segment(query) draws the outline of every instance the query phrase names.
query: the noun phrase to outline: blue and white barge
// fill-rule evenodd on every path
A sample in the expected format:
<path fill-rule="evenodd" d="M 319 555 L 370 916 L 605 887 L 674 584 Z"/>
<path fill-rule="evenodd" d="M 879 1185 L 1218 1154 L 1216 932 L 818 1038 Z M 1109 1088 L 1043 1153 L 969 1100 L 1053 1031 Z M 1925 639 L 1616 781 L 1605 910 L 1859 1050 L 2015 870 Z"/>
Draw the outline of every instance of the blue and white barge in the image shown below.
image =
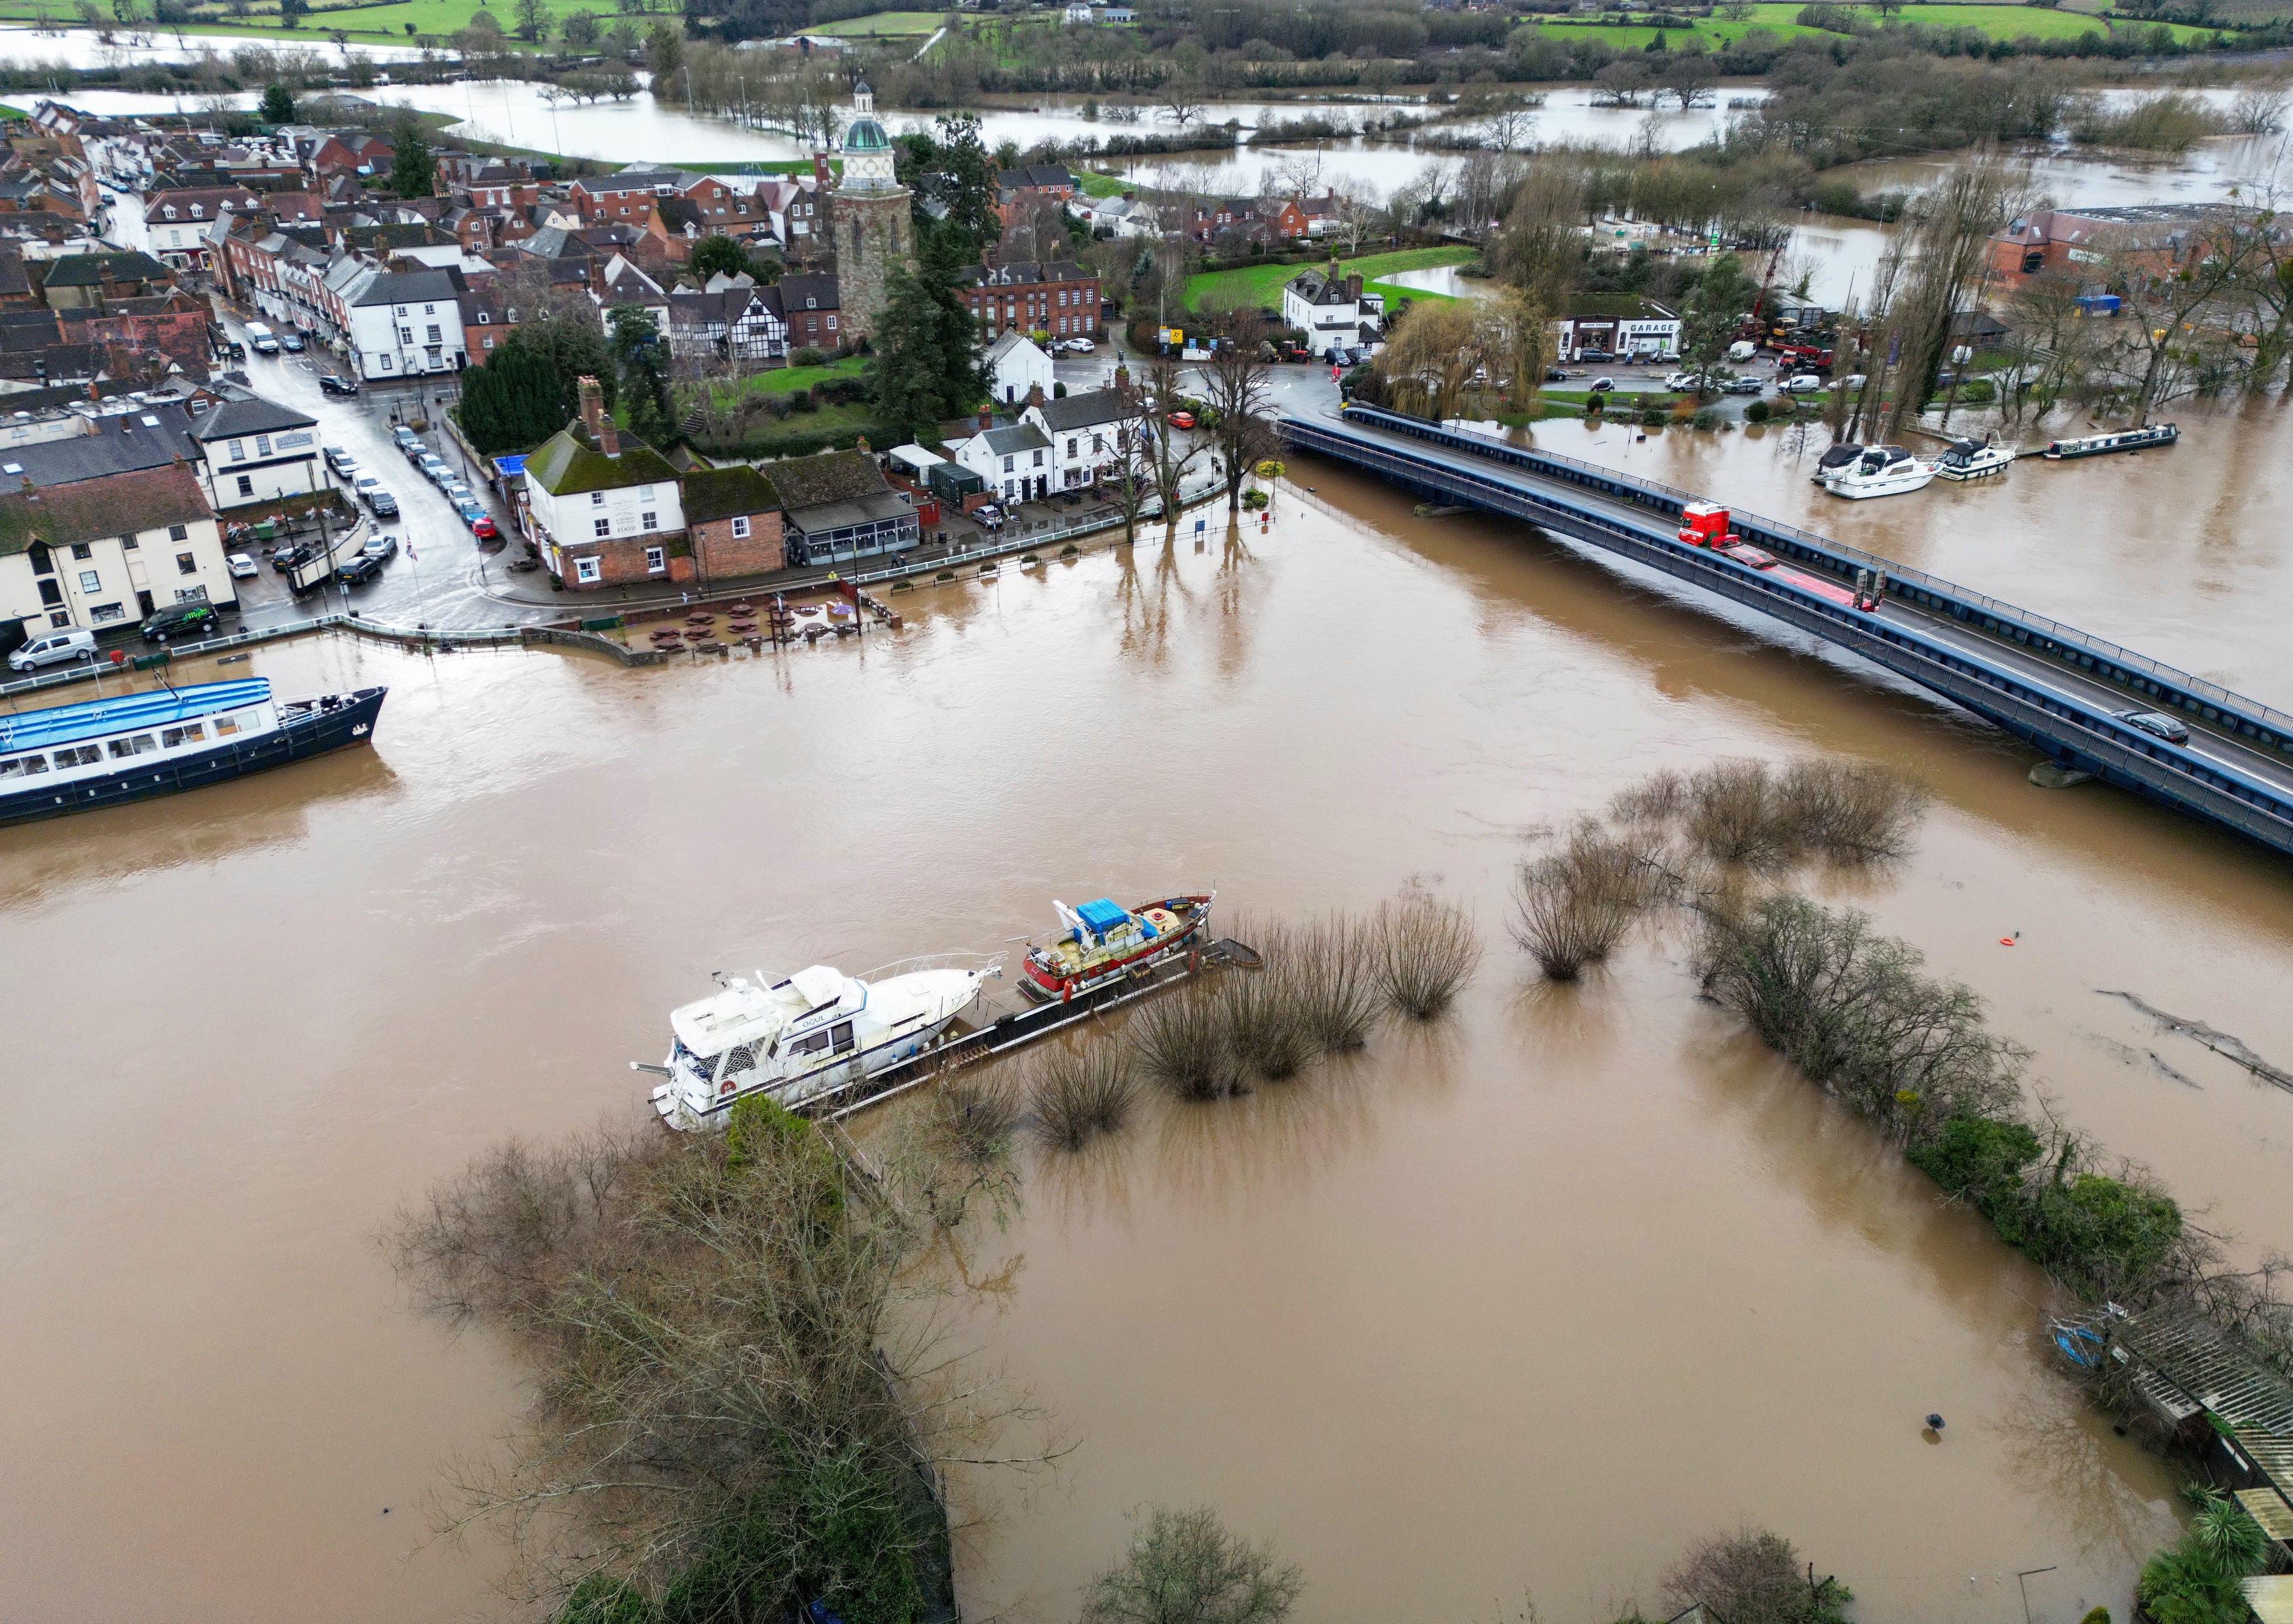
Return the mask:
<path fill-rule="evenodd" d="M 268 678 L 247 679 L 150 691 L 0 716 L 0 827 L 211 785 L 370 739 L 387 688 L 378 686 L 297 699 L 274 699 Z"/>

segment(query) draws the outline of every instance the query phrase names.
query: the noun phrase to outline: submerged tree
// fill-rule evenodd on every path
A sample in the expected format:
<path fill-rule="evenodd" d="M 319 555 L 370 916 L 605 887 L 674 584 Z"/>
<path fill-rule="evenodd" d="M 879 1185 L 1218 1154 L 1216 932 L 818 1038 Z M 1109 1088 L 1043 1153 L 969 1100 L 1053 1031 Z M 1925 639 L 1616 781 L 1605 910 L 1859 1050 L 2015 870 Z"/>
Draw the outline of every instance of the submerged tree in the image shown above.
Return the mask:
<path fill-rule="evenodd" d="M 1155 1507 L 1122 1561 L 1100 1575 L 1089 1590 L 1082 1615 L 1082 1624 L 1277 1624 L 1290 1613 L 1304 1588 L 1303 1575 L 1295 1565 L 1280 1562 L 1270 1545 L 1253 1545 L 1229 1532 L 1209 1507 L 1180 1510 Z"/>

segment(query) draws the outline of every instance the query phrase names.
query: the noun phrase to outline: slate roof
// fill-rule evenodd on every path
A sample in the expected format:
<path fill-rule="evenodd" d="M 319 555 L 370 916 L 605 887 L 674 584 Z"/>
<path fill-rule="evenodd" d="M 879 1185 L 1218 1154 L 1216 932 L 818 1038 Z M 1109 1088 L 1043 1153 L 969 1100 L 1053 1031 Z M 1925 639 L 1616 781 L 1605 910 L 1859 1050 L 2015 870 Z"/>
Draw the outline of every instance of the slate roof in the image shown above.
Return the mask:
<path fill-rule="evenodd" d="M 646 169 L 634 166 L 615 174 L 603 177 L 591 176 L 582 177 L 574 183 L 592 196 L 642 190 L 649 193 L 662 185 L 681 189 L 688 178 L 683 172 L 673 169 Z"/>
<path fill-rule="evenodd" d="M 446 270 L 425 270 L 417 271 L 399 271 L 378 274 L 352 302 L 358 308 L 424 302 L 455 303 L 459 290 L 454 275 Z"/>
<path fill-rule="evenodd" d="M 164 264 L 143 252 L 131 252 L 66 255 L 53 262 L 44 282 L 48 287 L 99 287 L 107 267 L 114 281 L 170 280 L 173 274 Z"/>
<path fill-rule="evenodd" d="M 42 491 L 35 497 L 18 492 L 0 495 L 0 557 L 22 553 L 36 539 L 55 546 L 212 519 L 213 513 L 188 466 L 170 465 Z"/>
<path fill-rule="evenodd" d="M 966 267 L 957 274 L 960 284 L 997 287 L 1020 287 L 1049 282 L 1089 279 L 1090 274 L 1072 262 L 1012 262 L 990 267 L 980 263 Z"/>
<path fill-rule="evenodd" d="M 26 477 L 44 489 L 166 466 L 199 454 L 190 440 L 195 422 L 181 406 L 168 405 L 96 417 L 93 432 L 55 440 L 28 444 L 0 451 L 0 489 L 18 489 Z"/>
<path fill-rule="evenodd" d="M 1110 387 L 1045 401 L 1038 409 L 1047 427 L 1054 433 L 1130 420 L 1145 415 L 1135 397 L 1126 400 L 1122 392 Z"/>
<path fill-rule="evenodd" d="M 689 525 L 742 515 L 776 512 L 781 503 L 774 486 L 753 466 L 740 465 L 718 469 L 697 469 L 685 475 L 683 498 L 685 518 Z"/>
<path fill-rule="evenodd" d="M 204 443 L 315 425 L 316 419 L 291 408 L 258 397 L 241 400 L 230 400 L 201 417 L 191 432 L 194 438 Z"/>
<path fill-rule="evenodd" d="M 1352 305 L 1357 303 L 1357 296 L 1349 289 L 1347 278 L 1331 278 L 1323 270 L 1309 269 L 1292 279 L 1287 286 L 1311 307 Z"/>
<path fill-rule="evenodd" d="M 586 427 L 577 421 L 550 438 L 526 459 L 525 474 L 529 481 L 557 497 L 677 481 L 677 471 L 660 453 L 625 430 L 619 434 L 619 453 L 609 456 L 589 438 Z"/>
<path fill-rule="evenodd" d="M 839 309 L 839 284 L 835 276 L 823 273 L 799 273 L 782 277 L 778 285 L 782 311 L 798 311 L 807 310 L 832 311 Z"/>
<path fill-rule="evenodd" d="M 999 456 L 1049 448 L 1050 441 L 1033 423 L 1022 423 L 1007 428 L 991 429 L 980 437 L 993 454 Z"/>

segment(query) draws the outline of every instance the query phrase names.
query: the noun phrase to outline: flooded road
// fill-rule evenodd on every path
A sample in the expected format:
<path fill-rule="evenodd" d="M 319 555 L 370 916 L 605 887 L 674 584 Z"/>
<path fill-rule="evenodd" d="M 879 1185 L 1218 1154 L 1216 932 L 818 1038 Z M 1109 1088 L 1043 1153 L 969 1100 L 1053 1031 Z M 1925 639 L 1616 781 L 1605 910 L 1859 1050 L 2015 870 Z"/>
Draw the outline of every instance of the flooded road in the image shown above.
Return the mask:
<path fill-rule="evenodd" d="M 1930 703 L 1493 519 L 1415 520 L 1406 495 L 1299 458 L 1269 534 L 1140 547 L 913 595 L 905 633 L 759 659 L 639 673 L 554 654 L 417 656 L 310 641 L 256 654 L 284 691 L 387 681 L 377 747 L 223 788 L 0 836 L 12 1066 L 0 1103 L 0 1257 L 5 1257 L 0 1591 L 28 1619 L 524 1617 L 490 1589 L 500 1553 L 427 1541 L 425 1500 L 454 1458 L 482 1458 L 521 1398 L 496 1349 L 409 1317 L 374 1240 L 398 1206 L 505 1135 L 549 1135 L 636 1110 L 668 1014 L 722 968 L 868 966 L 1049 929 L 1049 899 L 1217 885 L 1223 909 L 1262 914 L 1371 905 L 1414 877 L 1471 904 L 1490 952 L 1455 1018 L 1429 1033 L 1383 1032 L 1362 1061 L 1218 1110 L 1150 1116 L 1086 1158 L 1028 1166 L 1028 1208 L 1007 1234 L 977 1236 L 976 1279 L 1017 1265 L 971 1328 L 984 1357 L 1024 1380 L 1077 1446 L 1049 1483 L 964 1485 L 991 1517 L 962 1550 L 967 1615 L 1061 1620 L 1141 1503 L 1207 1501 L 1305 1566 L 1304 1624 L 1397 1612 L 1484 1618 L 1532 1591 L 1550 1621 L 1612 1619 L 1693 1536 L 1756 1519 L 1854 1586 L 1867 1620 L 2013 1620 L 2021 1569 L 2044 1624 L 2125 1604 L 2135 1565 L 2172 1525 L 2167 1475 L 2086 1410 L 2042 1355 L 2047 1282 L 1691 992 L 1677 937 L 1651 936 L 1577 990 L 1540 987 L 1503 933 L 1507 874 L 1529 841 L 1657 767 L 1819 750 L 1899 764 L 1937 794 L 1916 855 L 1893 874 L 1827 885 L 1981 989 L 2066 1112 L 2256 1247 L 2292 1243 L 2293 1101 L 2096 994 L 2124 989 L 2293 1061 L 2293 877 L 2272 856 L 2107 788 L 2032 789 L 2022 749 Z M 2280 421 L 2186 423 L 2191 437 L 2167 455 L 2013 470 L 2004 486 L 1819 509 L 1778 434 L 1600 441 L 1579 425 L 1547 425 L 1543 441 L 1798 519 L 2285 700 L 2293 673 L 2273 617 L 2288 455 Z"/>

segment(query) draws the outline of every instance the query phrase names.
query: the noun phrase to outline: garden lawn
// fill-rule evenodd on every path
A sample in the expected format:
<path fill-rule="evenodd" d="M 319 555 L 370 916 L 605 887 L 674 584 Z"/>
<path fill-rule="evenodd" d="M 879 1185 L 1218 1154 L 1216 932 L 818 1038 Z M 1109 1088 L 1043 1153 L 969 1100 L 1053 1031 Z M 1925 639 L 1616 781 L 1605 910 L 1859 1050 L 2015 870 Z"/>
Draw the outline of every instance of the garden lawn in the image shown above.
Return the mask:
<path fill-rule="evenodd" d="M 1307 263 L 1266 263 L 1189 276 L 1185 286 L 1185 300 L 1189 309 L 1200 309 L 1207 299 L 1223 304 L 1263 307 L 1278 303 L 1281 287 L 1312 264 Z M 1462 246 L 1377 254 L 1340 263 L 1341 271 L 1363 275 L 1366 287 L 1379 276 L 1401 271 L 1464 263 L 1479 257 L 1477 250 Z M 1390 298 L 1447 297 L 1419 290 L 1380 287 Z"/>
<path fill-rule="evenodd" d="M 742 379 L 740 386 L 746 393 L 786 394 L 810 388 L 817 383 L 832 378 L 858 376 L 867 365 L 863 357 L 852 357 L 841 361 L 818 367 L 790 367 L 760 371 Z"/>

